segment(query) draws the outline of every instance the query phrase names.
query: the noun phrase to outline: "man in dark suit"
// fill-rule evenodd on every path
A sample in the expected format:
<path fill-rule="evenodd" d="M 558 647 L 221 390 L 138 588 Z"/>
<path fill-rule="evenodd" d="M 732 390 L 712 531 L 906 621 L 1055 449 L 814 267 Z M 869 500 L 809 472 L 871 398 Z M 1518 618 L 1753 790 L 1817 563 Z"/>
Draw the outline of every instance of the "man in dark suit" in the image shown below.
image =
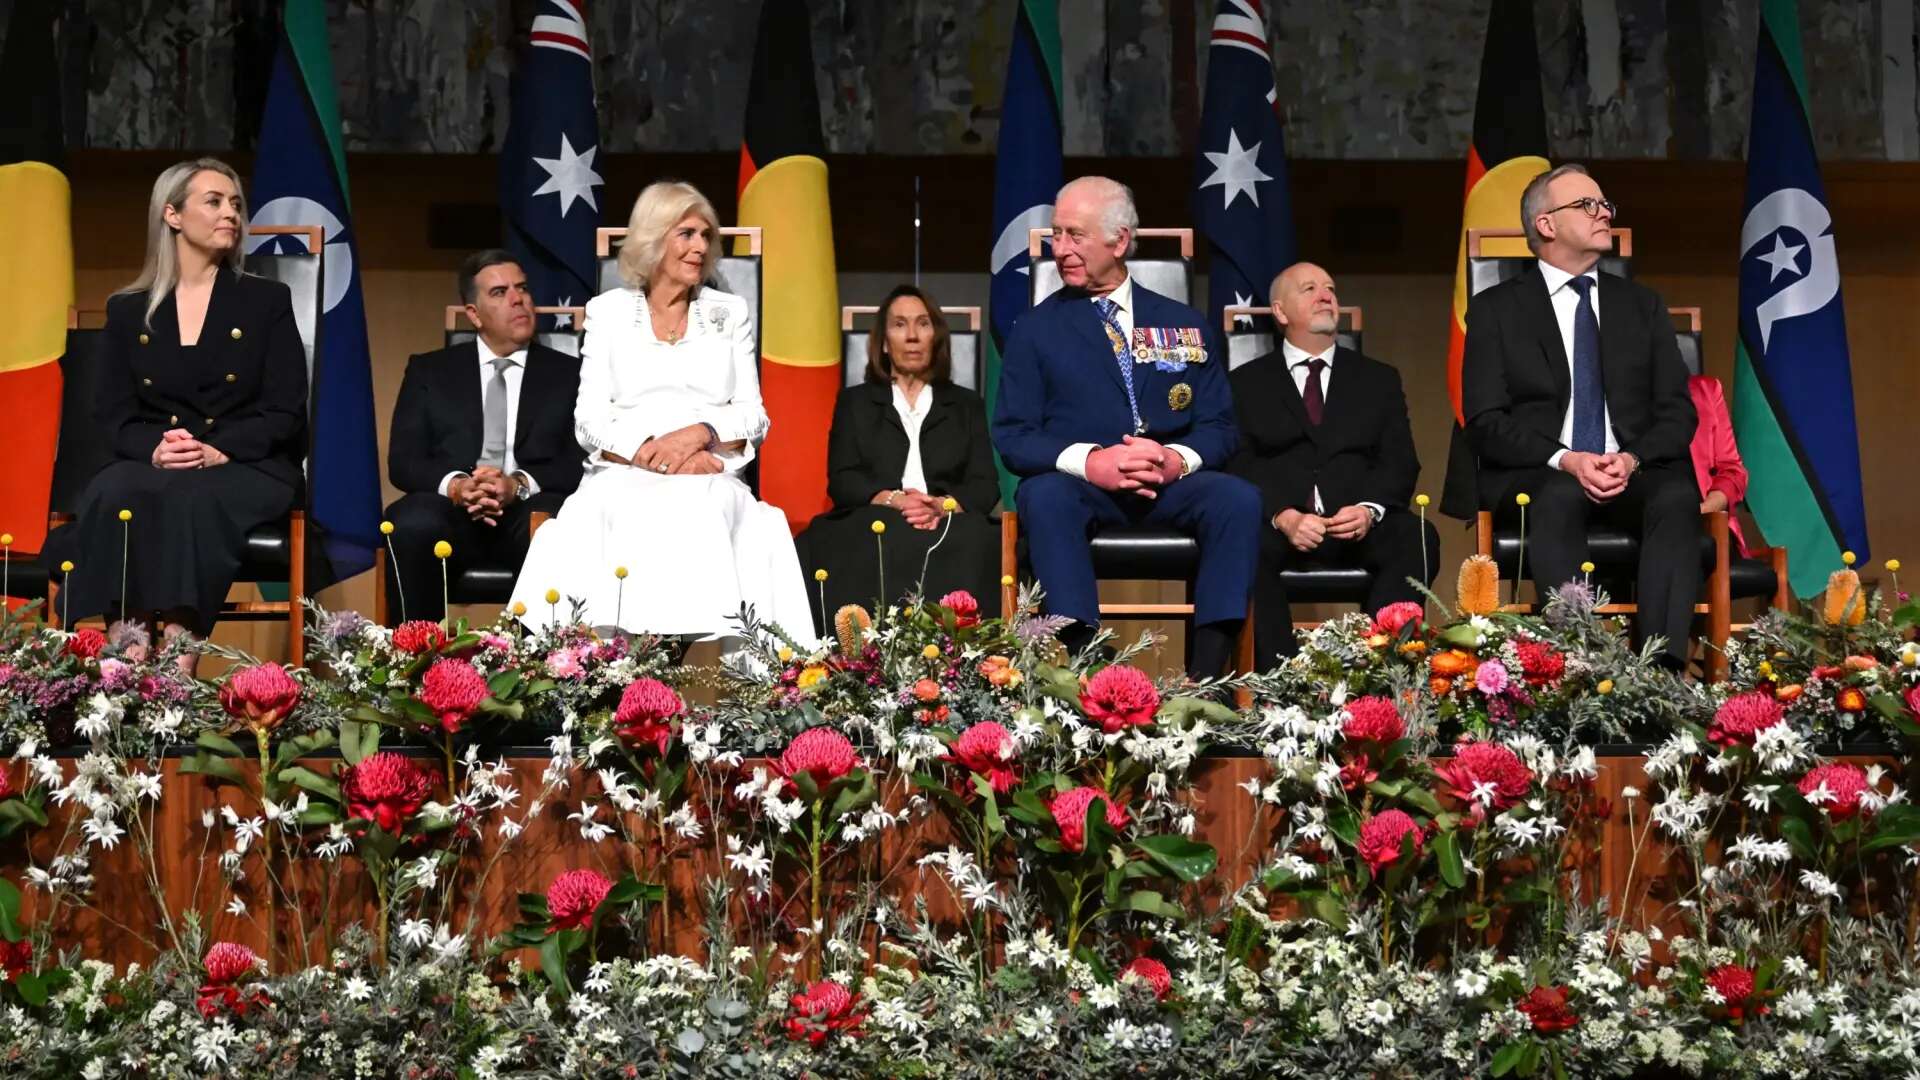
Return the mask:
<path fill-rule="evenodd" d="M 1431 583 L 1438 549 L 1437 531 L 1406 510 L 1420 470 L 1398 370 L 1336 343 L 1338 303 L 1333 280 L 1323 268 L 1304 262 L 1285 269 L 1272 283 L 1269 303 L 1284 336 L 1280 348 L 1241 367 L 1230 376 L 1242 442 L 1228 469 L 1260 488 L 1265 526 L 1261 530 L 1260 563 L 1254 586 L 1257 654 L 1262 665 L 1297 651 L 1287 594 L 1279 573 L 1289 566 L 1362 566 L 1374 573 L 1366 609 L 1375 612 L 1389 603 L 1424 599 L 1409 578 Z"/>
<path fill-rule="evenodd" d="M 1062 638 L 1073 646 L 1090 639 L 1099 622 L 1097 587 L 1087 538 L 1100 526 L 1140 523 L 1168 526 L 1195 536 L 1200 544 L 1191 671 L 1208 677 L 1225 671 L 1244 617 L 1256 558 L 1259 496 L 1250 484 L 1220 471 L 1238 442 L 1220 338 L 1197 311 L 1131 282 L 1125 264 L 1139 219 L 1127 187 L 1100 176 L 1072 180 L 1058 194 L 1053 216 L 1053 253 L 1064 287 L 1025 314 L 1014 326 L 1003 365 L 993 426 L 994 442 L 1008 468 L 1022 478 L 1015 500 L 1048 612 L 1077 620 Z"/>
<path fill-rule="evenodd" d="M 1476 462 L 1478 503 L 1504 519 L 1517 518 L 1516 494 L 1529 494 L 1526 560 L 1541 593 L 1576 577 L 1588 554 L 1586 538 L 1590 522 L 1608 521 L 1641 534 L 1637 590 L 1640 634 L 1665 637 L 1667 664 L 1682 669 L 1700 580 L 1698 503 L 1688 452 L 1697 420 L 1665 303 L 1653 290 L 1595 269 L 1601 257 L 1612 249 L 1613 206 L 1583 166 L 1565 164 L 1531 181 L 1522 197 L 1522 213 L 1528 245 L 1538 257 L 1537 269 L 1485 290 L 1470 301 L 1462 371 L 1464 434 Z"/>
<path fill-rule="evenodd" d="M 437 619 L 444 617 L 440 569 L 431 549 L 438 540 L 448 540 L 454 549 L 449 572 L 469 561 L 518 567 L 527 552 L 531 511 L 555 512 L 580 482 L 585 454 L 575 439 L 573 413 L 579 378 L 579 359 L 533 342 L 536 323 L 525 274 L 508 253 L 497 249 L 477 253 L 463 262 L 457 284 L 469 318 L 478 329 L 477 341 L 411 357 L 393 414 L 388 451 L 390 480 L 405 494 L 387 509 L 395 555 L 387 582 L 390 618 Z"/>

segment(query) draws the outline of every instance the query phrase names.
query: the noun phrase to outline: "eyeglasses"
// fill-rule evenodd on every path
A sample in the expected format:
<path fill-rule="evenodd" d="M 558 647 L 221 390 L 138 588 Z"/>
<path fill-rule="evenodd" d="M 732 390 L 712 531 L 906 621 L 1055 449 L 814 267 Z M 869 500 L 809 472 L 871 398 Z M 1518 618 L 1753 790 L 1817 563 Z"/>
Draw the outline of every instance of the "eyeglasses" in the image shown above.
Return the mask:
<path fill-rule="evenodd" d="M 1584 212 L 1588 217 L 1597 219 L 1601 210 L 1605 210 L 1610 218 L 1616 217 L 1618 212 L 1616 204 L 1609 200 L 1584 197 L 1544 212 L 1548 214 L 1556 213 L 1562 210 L 1577 208 Z"/>

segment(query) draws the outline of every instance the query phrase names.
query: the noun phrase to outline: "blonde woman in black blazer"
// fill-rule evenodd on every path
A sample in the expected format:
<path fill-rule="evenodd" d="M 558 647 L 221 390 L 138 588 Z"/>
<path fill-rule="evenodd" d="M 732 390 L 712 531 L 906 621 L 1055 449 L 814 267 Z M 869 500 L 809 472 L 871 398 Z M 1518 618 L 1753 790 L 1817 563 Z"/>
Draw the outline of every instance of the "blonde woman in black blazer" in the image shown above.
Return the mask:
<path fill-rule="evenodd" d="M 826 609 L 829 614 L 842 604 L 890 602 L 918 587 L 930 601 L 958 588 L 970 592 L 983 608 L 991 610 L 998 580 L 998 532 L 989 516 L 999 497 L 984 404 L 976 393 L 952 383 L 948 328 L 935 301 L 913 285 L 895 287 L 882 306 L 876 331 L 870 336 L 866 381 L 841 391 L 835 407 L 828 452 L 828 492 L 835 508 L 815 519 L 797 540 L 805 572 L 826 569 Z M 885 597 L 880 596 L 880 563 L 871 527 L 884 521 Z M 921 566 L 934 542 L 940 542 L 921 583 Z M 941 508 L 950 496 L 959 506 L 951 515 Z"/>
<path fill-rule="evenodd" d="M 250 529 L 285 517 L 301 494 L 306 443 L 307 365 L 286 285 L 241 273 L 245 211 L 239 178 L 229 166 L 210 158 L 173 165 L 158 177 L 150 201 L 146 261 L 138 280 L 109 299 L 93 388 L 98 435 L 110 446 L 112 459 L 84 489 L 75 523 L 54 532 L 48 543 L 53 562 L 70 558 L 77 566 L 62 597 L 69 619 L 157 616 L 168 632 L 208 633 L 240 565 Z M 120 610 L 123 529 L 130 536 L 125 611 Z M 123 508 L 133 515 L 127 528 L 117 518 Z"/>

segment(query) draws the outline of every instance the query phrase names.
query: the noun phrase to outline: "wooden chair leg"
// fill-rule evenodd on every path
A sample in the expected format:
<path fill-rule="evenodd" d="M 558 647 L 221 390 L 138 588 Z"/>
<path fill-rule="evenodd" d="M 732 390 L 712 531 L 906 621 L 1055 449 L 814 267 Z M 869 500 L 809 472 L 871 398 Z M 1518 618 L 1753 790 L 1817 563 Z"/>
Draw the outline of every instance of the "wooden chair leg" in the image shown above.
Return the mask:
<path fill-rule="evenodd" d="M 1018 530 L 1016 511 L 1006 510 L 1001 515 L 1001 597 L 1002 619 L 1011 620 L 1016 613 L 1017 597 L 1017 550 Z"/>
<path fill-rule="evenodd" d="M 1479 511 L 1476 515 L 1476 553 L 1485 556 L 1491 557 L 1493 550 L 1493 517 L 1491 512 L 1485 511 Z"/>
<path fill-rule="evenodd" d="M 1776 588 L 1769 605 L 1775 610 L 1788 612 L 1791 601 L 1791 594 L 1788 576 L 1788 550 L 1783 547 L 1774 547 L 1769 551 L 1770 560 L 1776 576 Z"/>
<path fill-rule="evenodd" d="M 529 539 L 554 515 L 549 512 L 536 510 L 531 512 L 529 516 Z"/>
<path fill-rule="evenodd" d="M 291 515 L 289 525 L 289 561 L 288 602 L 289 657 L 291 665 L 297 668 L 304 665 L 304 641 L 306 582 L 305 566 L 306 546 L 306 531 L 304 510 L 294 510 Z"/>
<path fill-rule="evenodd" d="M 1723 510 L 1705 515 L 1705 523 L 1714 545 L 1714 563 L 1708 582 L 1707 650 L 1705 669 L 1709 682 L 1724 679 L 1727 666 L 1725 652 L 1731 633 L 1730 559 L 1728 515 Z"/>
<path fill-rule="evenodd" d="M 1236 643 L 1236 670 L 1243 674 L 1255 673 L 1257 661 L 1254 634 L 1254 605 L 1250 596 L 1245 618 Z M 1251 691 L 1243 686 L 1235 692 L 1236 707 L 1244 711 L 1251 709 L 1253 702 Z"/>

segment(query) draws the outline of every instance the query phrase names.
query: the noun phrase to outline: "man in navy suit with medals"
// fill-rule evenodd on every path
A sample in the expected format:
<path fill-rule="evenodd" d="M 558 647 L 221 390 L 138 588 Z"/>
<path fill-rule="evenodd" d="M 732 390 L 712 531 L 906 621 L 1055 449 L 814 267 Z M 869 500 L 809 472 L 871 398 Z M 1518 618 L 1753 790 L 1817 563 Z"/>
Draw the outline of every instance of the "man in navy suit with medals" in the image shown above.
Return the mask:
<path fill-rule="evenodd" d="M 1125 263 L 1139 222 L 1130 189 L 1105 177 L 1082 177 L 1065 185 L 1055 199 L 1052 248 L 1064 287 L 1023 315 L 1013 328 L 1002 365 L 993 428 L 994 442 L 1008 468 L 1022 479 L 1015 500 L 1047 612 L 1075 619 L 1061 639 L 1074 648 L 1091 639 L 1099 624 L 1097 588 L 1088 540 L 1099 528 L 1134 523 L 1172 528 L 1196 537 L 1201 551 L 1195 582 L 1191 674 L 1210 677 L 1226 670 L 1246 613 L 1257 557 L 1261 513 L 1259 493 L 1250 483 L 1220 471 L 1236 449 L 1238 438 L 1223 346 L 1200 312 L 1132 282 Z"/>

